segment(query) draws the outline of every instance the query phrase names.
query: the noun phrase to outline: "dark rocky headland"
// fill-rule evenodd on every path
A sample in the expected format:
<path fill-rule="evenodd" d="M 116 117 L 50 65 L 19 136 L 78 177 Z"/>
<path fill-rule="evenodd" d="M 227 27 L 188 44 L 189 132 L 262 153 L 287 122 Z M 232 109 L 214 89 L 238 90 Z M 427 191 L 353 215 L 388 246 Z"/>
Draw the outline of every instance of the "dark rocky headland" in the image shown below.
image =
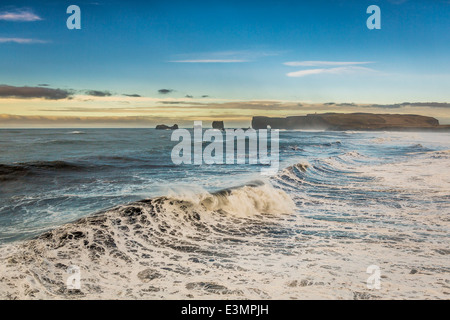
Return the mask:
<path fill-rule="evenodd" d="M 309 114 L 305 116 L 275 117 L 255 116 L 252 120 L 252 129 L 266 129 L 268 125 L 273 129 L 284 129 L 288 130 L 299 129 L 308 129 L 331 130 L 339 131 L 346 130 L 365 130 L 369 131 L 373 130 L 390 131 L 450 131 L 450 125 L 440 125 L 438 120 L 432 117 L 417 115 L 393 114 L 352 113 L 325 113 L 321 114 Z"/>
<path fill-rule="evenodd" d="M 161 130 L 174 130 L 178 129 L 178 125 L 176 124 L 175 124 L 172 126 L 171 127 L 163 124 L 159 125 L 158 126 L 157 124 L 156 129 Z"/>

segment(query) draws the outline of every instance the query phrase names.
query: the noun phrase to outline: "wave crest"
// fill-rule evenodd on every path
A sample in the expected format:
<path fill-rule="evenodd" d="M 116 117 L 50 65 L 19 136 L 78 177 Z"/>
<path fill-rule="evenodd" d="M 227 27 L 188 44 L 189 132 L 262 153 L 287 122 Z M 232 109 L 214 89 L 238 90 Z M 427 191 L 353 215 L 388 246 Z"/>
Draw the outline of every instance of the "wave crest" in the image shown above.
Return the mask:
<path fill-rule="evenodd" d="M 102 296 L 103 289 L 118 295 L 123 289 L 114 286 L 106 275 L 128 283 L 135 281 L 132 286 L 142 286 L 147 280 L 146 275 L 162 277 L 171 272 L 172 264 L 166 263 L 168 251 L 178 258 L 196 259 L 228 255 L 219 249 L 219 244 L 225 241 L 241 241 L 251 234 L 258 235 L 277 222 L 276 213 L 291 213 L 295 205 L 286 193 L 267 184 L 254 184 L 213 193 L 206 193 L 191 197 L 158 197 L 121 206 L 60 226 L 33 239 L 25 241 L 17 245 L 10 245 L 0 248 L 0 260 L 5 262 L 0 265 L 0 278 L 5 280 L 0 291 L 0 299 L 4 293 L 9 297 L 24 298 L 47 298 L 51 297 L 70 298 L 76 293 L 78 298 L 87 295 L 91 297 Z M 79 292 L 68 291 L 65 281 L 66 269 L 72 265 L 78 265 L 84 272 L 83 289 Z M 21 278 L 20 285 L 10 280 L 21 275 L 27 275 Z M 152 266 L 157 269 L 146 269 L 136 274 L 144 266 Z M 264 213 L 275 219 L 260 219 Z M 181 269 L 175 271 L 188 274 L 188 270 Z"/>

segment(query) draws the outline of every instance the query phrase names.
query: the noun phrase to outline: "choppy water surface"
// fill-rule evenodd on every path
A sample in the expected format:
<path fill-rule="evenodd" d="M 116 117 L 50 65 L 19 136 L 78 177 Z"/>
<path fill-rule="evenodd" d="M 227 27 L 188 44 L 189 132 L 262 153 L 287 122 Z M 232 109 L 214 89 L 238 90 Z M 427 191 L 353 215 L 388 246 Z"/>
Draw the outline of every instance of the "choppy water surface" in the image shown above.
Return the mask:
<path fill-rule="evenodd" d="M 320 298 L 365 299 L 408 298 L 448 298 L 450 293 L 450 217 L 450 133 L 312 132 L 288 131 L 280 132 L 280 172 L 271 178 L 261 176 L 259 165 L 172 165 L 170 154 L 175 142 L 170 141 L 171 132 L 148 129 L 18 130 L 0 130 L 0 298 L 128 298 L 132 299 L 189 298 L 285 299 Z M 371 290 L 366 287 L 366 268 L 375 264 L 381 269 L 381 290 Z M 70 264 L 81 268 L 81 290 L 68 290 L 65 283 Z"/>

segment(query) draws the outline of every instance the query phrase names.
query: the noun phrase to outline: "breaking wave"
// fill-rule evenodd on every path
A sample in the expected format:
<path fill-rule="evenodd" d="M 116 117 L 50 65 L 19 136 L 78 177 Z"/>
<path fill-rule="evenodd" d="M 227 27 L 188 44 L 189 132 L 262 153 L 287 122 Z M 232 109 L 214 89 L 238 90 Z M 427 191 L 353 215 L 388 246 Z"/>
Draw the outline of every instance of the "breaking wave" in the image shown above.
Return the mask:
<path fill-rule="evenodd" d="M 102 269 L 103 273 L 120 276 L 131 281 L 130 270 L 140 270 L 143 266 L 152 264 L 161 251 L 170 250 L 180 255 L 199 255 L 198 260 L 227 254 L 218 249 L 220 243 L 231 241 L 239 242 L 248 235 L 267 232 L 280 214 L 292 214 L 296 205 L 285 192 L 269 184 L 258 181 L 244 186 L 224 190 L 214 193 L 204 193 L 193 195 L 159 197 L 116 207 L 61 226 L 42 234 L 36 238 L 22 242 L 16 245 L 7 245 L 0 249 L 0 257 L 7 263 L 1 268 L 8 273 L 2 274 L 8 289 L 0 293 L 22 298 L 55 296 L 62 298 L 101 294 L 101 289 L 93 282 L 88 281 L 83 290 L 75 292 L 67 289 L 64 281 L 66 269 L 73 264 L 96 274 L 95 269 Z M 162 277 L 164 270 L 158 269 L 146 269 L 136 276 L 142 284 L 149 281 L 148 277 Z M 26 279 L 22 278 L 24 285 L 17 285 L 17 281 L 7 281 L 19 272 L 26 275 Z"/>

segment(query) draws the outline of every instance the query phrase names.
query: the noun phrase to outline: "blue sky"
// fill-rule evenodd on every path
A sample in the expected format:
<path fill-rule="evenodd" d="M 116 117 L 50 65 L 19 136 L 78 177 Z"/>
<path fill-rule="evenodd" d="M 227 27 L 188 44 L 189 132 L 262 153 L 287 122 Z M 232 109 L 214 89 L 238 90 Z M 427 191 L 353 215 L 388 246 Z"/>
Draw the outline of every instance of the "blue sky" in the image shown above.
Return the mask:
<path fill-rule="evenodd" d="M 443 0 L 427 1 L 400 0 L 370 1 L 218 1 L 72 1 L 2 1 L 0 5 L 0 84 L 17 87 L 47 84 L 51 87 L 80 92 L 91 90 L 108 91 L 113 97 L 125 94 L 137 94 L 143 97 L 161 98 L 159 90 L 164 88 L 173 90 L 163 98 L 181 99 L 185 97 L 202 98 L 230 101 L 269 100 L 312 103 L 341 102 L 388 104 L 406 102 L 448 102 L 450 89 L 450 1 Z M 67 8 L 71 3 L 81 7 L 81 30 L 66 29 Z M 381 10 L 381 30 L 369 30 L 366 26 L 367 6 L 377 4 Z M 0 114 L 10 113 L 0 102 Z M 9 95 L 7 99 L 24 97 Z M 28 108 L 23 114 L 33 114 Z"/>

